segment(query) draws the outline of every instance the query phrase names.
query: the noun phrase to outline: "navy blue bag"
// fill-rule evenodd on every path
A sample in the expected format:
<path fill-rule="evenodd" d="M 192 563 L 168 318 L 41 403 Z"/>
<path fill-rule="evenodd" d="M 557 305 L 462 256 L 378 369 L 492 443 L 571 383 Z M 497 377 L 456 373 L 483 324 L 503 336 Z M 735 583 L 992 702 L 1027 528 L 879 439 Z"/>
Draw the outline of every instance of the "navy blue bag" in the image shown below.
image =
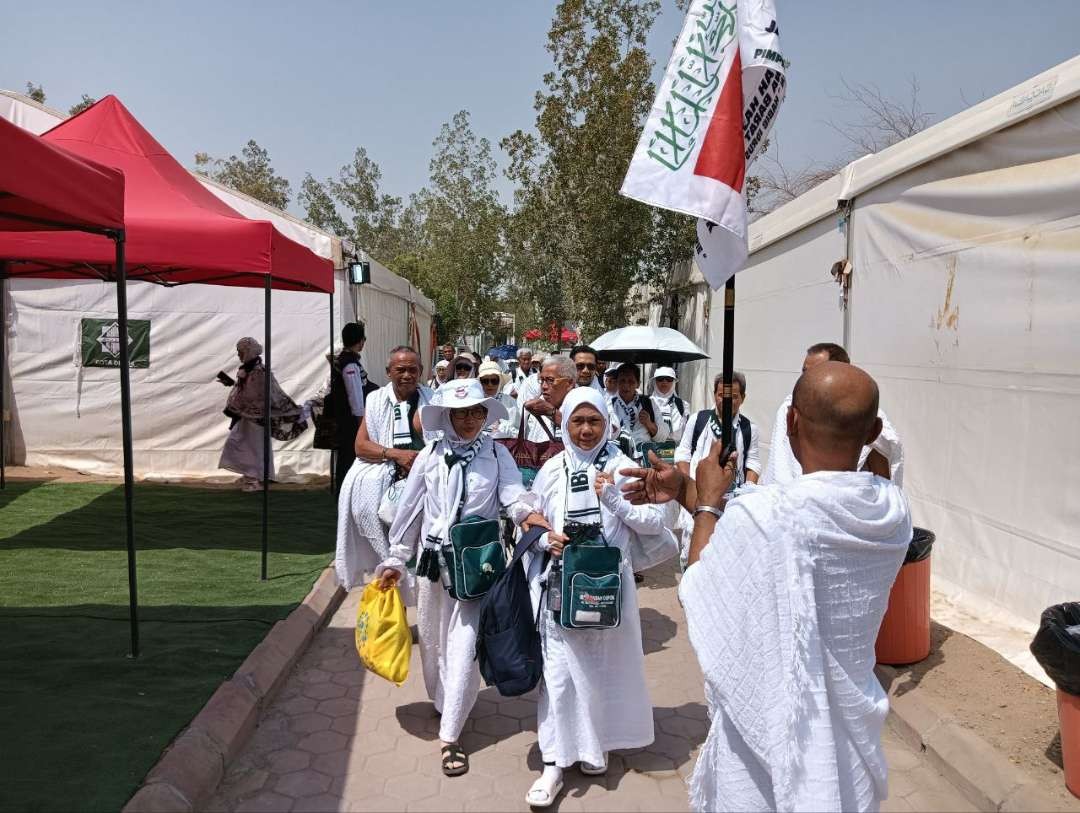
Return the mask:
<path fill-rule="evenodd" d="M 541 680 L 543 669 L 542 643 L 536 617 L 533 613 L 529 587 L 521 557 L 547 529 L 536 527 L 523 535 L 506 570 L 490 588 L 480 601 L 476 654 L 481 674 L 487 686 L 495 686 L 501 695 L 508 697 L 519 696 L 533 689 Z"/>

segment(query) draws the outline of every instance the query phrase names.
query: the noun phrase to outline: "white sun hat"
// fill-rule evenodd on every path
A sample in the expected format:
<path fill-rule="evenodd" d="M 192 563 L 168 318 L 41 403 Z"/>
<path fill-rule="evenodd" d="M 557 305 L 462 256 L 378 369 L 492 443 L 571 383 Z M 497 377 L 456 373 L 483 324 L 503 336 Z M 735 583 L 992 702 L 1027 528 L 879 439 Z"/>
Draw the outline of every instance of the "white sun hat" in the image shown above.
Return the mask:
<path fill-rule="evenodd" d="M 508 413 L 506 408 L 497 398 L 484 396 L 482 385 L 477 378 L 457 379 L 443 383 L 436 391 L 430 403 L 420 407 L 420 417 L 424 430 L 430 432 L 444 428 L 443 420 L 449 421 L 448 412 L 453 409 L 466 408 L 478 405 L 484 406 L 487 410 L 486 425 L 498 420 L 508 420 Z"/>
<path fill-rule="evenodd" d="M 677 381 L 677 376 L 673 368 L 669 367 L 658 367 L 652 375 L 652 379 L 654 380 L 658 378 L 670 378 Z"/>

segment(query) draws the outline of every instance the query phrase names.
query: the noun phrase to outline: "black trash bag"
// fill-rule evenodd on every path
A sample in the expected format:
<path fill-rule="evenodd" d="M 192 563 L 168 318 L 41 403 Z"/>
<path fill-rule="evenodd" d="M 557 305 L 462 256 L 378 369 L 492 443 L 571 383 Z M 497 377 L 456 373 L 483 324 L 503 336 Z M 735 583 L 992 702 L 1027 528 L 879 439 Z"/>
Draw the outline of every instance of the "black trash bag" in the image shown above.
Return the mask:
<path fill-rule="evenodd" d="M 915 527 L 913 530 L 913 537 L 908 549 L 904 562 L 904 565 L 921 561 L 929 557 L 936 538 L 935 534 L 931 531 L 921 528 Z"/>
<path fill-rule="evenodd" d="M 1059 689 L 1070 694 L 1080 696 L 1080 601 L 1050 606 L 1042 613 L 1040 626 L 1030 646 L 1030 651 Z"/>

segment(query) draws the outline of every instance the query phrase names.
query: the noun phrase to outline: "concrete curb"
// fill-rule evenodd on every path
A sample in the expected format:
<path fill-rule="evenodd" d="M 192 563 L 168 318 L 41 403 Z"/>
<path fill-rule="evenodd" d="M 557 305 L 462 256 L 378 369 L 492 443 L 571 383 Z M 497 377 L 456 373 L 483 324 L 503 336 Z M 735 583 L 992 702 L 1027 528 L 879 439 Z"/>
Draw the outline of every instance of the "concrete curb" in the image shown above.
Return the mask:
<path fill-rule="evenodd" d="M 216 790 L 228 764 L 239 752 L 255 729 L 260 713 L 267 708 L 291 670 L 318 630 L 339 607 L 346 594 L 338 584 L 333 567 L 328 567 L 320 576 L 304 600 L 286 619 L 275 624 L 265 638 L 256 646 L 230 679 L 221 684 L 203 708 L 170 745 L 147 775 L 142 785 L 122 809 L 122 813 L 191 813 Z"/>
<path fill-rule="evenodd" d="M 895 731 L 909 746 L 924 751 L 929 762 L 947 778 L 980 811 L 1071 811 L 1041 789 L 1040 783 L 1012 763 L 1007 756 L 951 717 L 946 710 L 937 708 L 919 696 L 917 691 L 905 691 L 906 682 L 900 679 L 896 669 L 879 664 L 874 671 L 889 696 L 892 723 Z"/>

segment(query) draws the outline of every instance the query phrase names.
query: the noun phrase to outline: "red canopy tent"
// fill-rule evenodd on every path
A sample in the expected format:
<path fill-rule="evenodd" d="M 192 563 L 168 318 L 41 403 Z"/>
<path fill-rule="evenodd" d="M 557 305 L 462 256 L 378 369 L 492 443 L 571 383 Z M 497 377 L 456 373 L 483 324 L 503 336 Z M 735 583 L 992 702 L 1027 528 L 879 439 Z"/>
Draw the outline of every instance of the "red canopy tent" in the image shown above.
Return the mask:
<path fill-rule="evenodd" d="M 59 146 L 48 143 L 4 120 L 0 120 L 0 220 L 0 235 L 30 230 L 57 235 L 62 230 L 75 230 L 88 233 L 81 236 L 98 251 L 107 255 L 111 249 L 114 264 L 118 270 L 118 323 L 121 339 L 121 380 L 124 439 L 125 472 L 130 472 L 131 456 L 127 330 L 123 268 L 125 180 L 121 171 L 75 155 Z M 125 480 L 127 502 L 126 528 L 129 589 L 129 616 L 133 655 L 138 653 L 137 601 L 134 540 L 130 506 L 130 480 Z M 5 264 L 0 261 L 0 488 L 6 487 L 5 465 L 4 400 L 5 395 L 3 373 L 6 350 L 6 325 L 4 317 Z"/>
<path fill-rule="evenodd" d="M 5 159 L 0 165 L 0 231 L 56 229 L 76 229 L 103 234 L 124 229 L 124 177 L 121 171 L 79 157 L 32 134 L 0 118 L 0 153 Z M 107 251 L 113 247 L 107 242 L 98 240 L 99 247 Z"/>
<path fill-rule="evenodd" d="M 127 519 L 129 546 L 133 551 L 130 400 L 127 349 L 126 278 L 168 285 L 199 283 L 259 287 L 265 290 L 265 415 L 270 413 L 271 343 L 270 339 L 271 289 L 304 290 L 333 294 L 333 263 L 280 234 L 270 222 L 250 220 L 235 212 L 198 183 L 151 135 L 112 94 L 41 136 L 46 145 L 68 151 L 92 167 L 94 161 L 123 172 L 125 180 L 123 229 L 117 232 L 115 254 L 94 236 L 58 231 L 0 232 L 0 259 L 6 260 L 1 277 L 93 278 L 116 281 L 121 354 L 121 372 Z M 270 425 L 264 420 L 264 470 L 262 578 L 267 578 L 267 534 Z M 78 177 L 59 174 L 35 181 L 62 189 L 74 186 Z M 132 652 L 137 654 L 137 633 L 133 625 Z M 134 591 L 134 569 L 129 578 Z M 3 152 L 2 165 L 10 164 Z"/>

